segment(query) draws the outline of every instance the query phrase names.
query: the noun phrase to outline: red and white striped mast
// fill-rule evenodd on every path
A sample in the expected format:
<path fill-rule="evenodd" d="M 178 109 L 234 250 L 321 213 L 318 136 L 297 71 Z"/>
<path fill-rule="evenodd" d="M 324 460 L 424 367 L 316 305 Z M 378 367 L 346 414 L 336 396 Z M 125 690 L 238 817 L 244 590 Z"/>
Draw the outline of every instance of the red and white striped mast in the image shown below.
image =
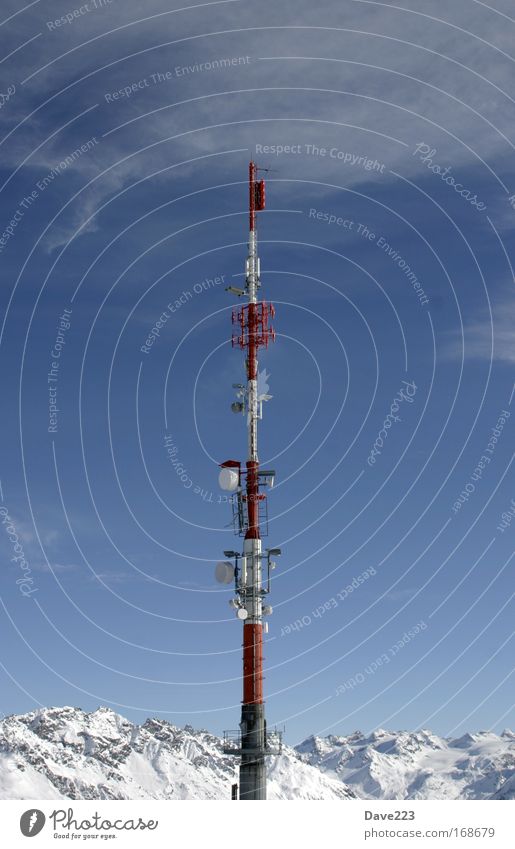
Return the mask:
<path fill-rule="evenodd" d="M 246 352 L 246 385 L 236 384 L 239 400 L 232 405 L 233 411 L 247 413 L 248 457 L 244 469 L 238 461 L 230 460 L 221 464 L 220 483 L 223 488 L 234 492 L 232 499 L 236 533 L 244 537 L 243 552 L 225 551 L 225 555 L 235 559 L 235 567 L 226 562 L 217 566 L 217 578 L 223 582 L 235 581 L 236 598 L 230 602 L 243 622 L 243 694 L 240 729 L 237 734 L 226 733 L 226 751 L 240 755 L 239 798 L 243 800 L 266 800 L 266 755 L 280 751 L 280 741 L 277 734 L 267 736 L 263 692 L 263 632 L 268 629 L 262 618 L 272 612 L 271 607 L 263 604 L 264 597 L 270 590 L 270 572 L 274 567 L 271 557 L 280 553 L 279 549 L 262 550 L 262 525 L 266 517 L 266 496 L 259 488 L 273 484 L 274 473 L 270 470 L 261 470 L 258 455 L 258 421 L 262 416 L 262 403 L 272 397 L 260 391 L 258 376 L 258 351 L 276 338 L 269 320 L 275 315 L 273 306 L 257 299 L 260 286 L 260 267 L 257 248 L 256 213 L 265 208 L 265 180 L 257 180 L 257 166 L 249 162 L 249 238 L 245 274 L 245 290 L 229 287 L 229 291 L 248 299 L 248 303 L 232 312 L 232 322 L 237 327 L 231 342 Z M 268 574 L 263 586 L 263 560 Z"/>

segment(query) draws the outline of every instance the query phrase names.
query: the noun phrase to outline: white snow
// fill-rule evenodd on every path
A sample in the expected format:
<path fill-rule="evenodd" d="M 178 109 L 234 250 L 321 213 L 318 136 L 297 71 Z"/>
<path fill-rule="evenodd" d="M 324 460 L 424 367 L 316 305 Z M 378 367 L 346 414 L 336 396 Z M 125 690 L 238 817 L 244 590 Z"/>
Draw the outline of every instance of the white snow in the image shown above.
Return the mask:
<path fill-rule="evenodd" d="M 515 773 L 515 737 L 509 730 L 500 736 L 484 730 L 474 734 L 466 734 L 457 739 L 444 739 L 426 730 L 415 732 L 391 732 L 380 729 L 366 737 L 357 732 L 347 737 L 309 738 L 295 748 L 307 762 L 329 776 L 337 777 L 355 791 L 358 798 L 383 799 L 477 799 L 491 798 Z"/>
<path fill-rule="evenodd" d="M 230 799 L 231 785 L 237 781 L 237 759 L 223 753 L 222 740 L 206 731 L 177 727 L 161 719 L 150 719 L 139 727 L 104 706 L 91 713 L 72 707 L 42 709 L 24 715 L 7 717 L 0 722 L 0 799 Z M 347 736 L 310 737 L 295 748 L 284 746 L 282 754 L 268 759 L 268 799 L 455 799 L 515 799 L 515 735 L 508 729 L 499 736 L 488 731 L 466 734 L 456 739 L 444 739 L 429 731 L 395 732 L 380 729 L 367 736 L 357 732 Z"/>

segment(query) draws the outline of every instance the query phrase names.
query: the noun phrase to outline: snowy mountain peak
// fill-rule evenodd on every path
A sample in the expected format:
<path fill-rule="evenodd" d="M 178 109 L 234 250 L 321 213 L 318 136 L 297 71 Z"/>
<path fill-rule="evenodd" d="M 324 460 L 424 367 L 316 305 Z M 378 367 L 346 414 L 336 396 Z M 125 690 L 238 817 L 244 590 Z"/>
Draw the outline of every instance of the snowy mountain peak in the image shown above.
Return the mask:
<path fill-rule="evenodd" d="M 149 719 L 141 726 L 133 724 L 109 708 L 101 707 L 89 714 L 77 707 L 40 709 L 20 716 L 10 716 L 0 722 L 0 799 L 230 799 L 231 785 L 236 781 L 237 763 L 236 758 L 223 754 L 222 740 L 206 731 L 196 730 L 190 725 L 180 728 L 160 718 Z M 315 767 L 305 764 L 295 750 L 285 746 L 282 756 L 269 759 L 269 799 L 352 799 L 354 795 L 338 778 L 325 775 Z"/>
<path fill-rule="evenodd" d="M 511 798 L 515 784 L 515 736 L 510 731 L 499 736 L 486 730 L 453 739 L 442 738 L 426 729 L 414 732 L 403 731 L 395 732 L 379 729 L 366 736 L 357 732 L 347 737 L 310 737 L 296 748 L 302 758 L 328 775 L 337 777 L 350 786 L 359 798 L 386 799 L 455 799 Z"/>
<path fill-rule="evenodd" d="M 141 726 L 132 723 L 105 706 L 89 713 L 74 706 L 42 708 L 20 716 L 10 716 L 0 721 L 0 799 L 228 799 L 237 775 L 237 759 L 224 754 L 221 739 L 207 731 L 194 729 L 190 724 L 181 728 L 161 718 L 149 718 Z M 310 736 L 295 748 L 285 746 L 281 755 L 268 759 L 269 799 L 453 799 L 515 799 L 515 735 L 509 729 L 499 736 L 485 730 L 453 739 L 442 738 L 425 729 L 416 732 L 377 730 L 367 736 L 358 731 L 346 736 Z"/>

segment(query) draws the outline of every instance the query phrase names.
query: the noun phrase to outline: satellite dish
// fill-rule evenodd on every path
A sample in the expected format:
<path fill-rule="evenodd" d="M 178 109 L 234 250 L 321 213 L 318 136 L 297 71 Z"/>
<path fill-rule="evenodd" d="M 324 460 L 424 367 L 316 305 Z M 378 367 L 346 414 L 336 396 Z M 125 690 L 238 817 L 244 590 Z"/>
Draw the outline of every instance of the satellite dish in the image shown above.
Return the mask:
<path fill-rule="evenodd" d="M 248 613 L 247 609 L 242 607 L 238 609 L 237 614 L 238 619 L 242 620 L 246 620 L 248 617 Z"/>
<path fill-rule="evenodd" d="M 215 577 L 217 582 L 224 584 L 230 584 L 234 579 L 234 567 L 231 562 L 225 561 L 217 563 L 215 570 Z"/>
<path fill-rule="evenodd" d="M 234 491 L 238 488 L 239 482 L 239 473 L 234 469 L 225 467 L 220 470 L 218 481 L 221 489 L 227 491 Z"/>

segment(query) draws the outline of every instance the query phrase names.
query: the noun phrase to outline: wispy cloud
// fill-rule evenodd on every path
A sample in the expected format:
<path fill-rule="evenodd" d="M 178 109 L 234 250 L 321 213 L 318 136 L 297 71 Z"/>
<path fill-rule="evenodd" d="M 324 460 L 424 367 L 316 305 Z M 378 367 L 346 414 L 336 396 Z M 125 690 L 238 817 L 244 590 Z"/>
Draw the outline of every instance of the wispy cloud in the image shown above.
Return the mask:
<path fill-rule="evenodd" d="M 50 565 L 45 562 L 35 564 L 32 568 L 36 571 L 51 573 L 65 573 L 78 571 L 80 567 L 75 563 L 56 563 L 50 562 Z"/>
<path fill-rule="evenodd" d="M 515 327 L 513 321 L 513 312 L 515 304 L 515 291 L 498 299 L 492 309 L 492 318 L 484 311 L 476 318 L 465 324 L 463 337 L 458 329 L 447 332 L 440 343 L 439 350 L 441 356 L 447 360 L 460 360 L 462 355 L 462 344 L 465 359 L 501 362 L 507 364 L 515 364 Z"/>
<path fill-rule="evenodd" d="M 138 581 L 145 581 L 150 580 L 145 576 L 135 571 L 131 572 L 127 571 L 105 571 L 103 572 L 95 572 L 94 574 L 88 571 L 88 581 L 100 584 L 100 583 L 121 585 Z"/>
<path fill-rule="evenodd" d="M 162 167 L 227 147 L 252 149 L 256 142 L 333 145 L 386 161 L 388 169 L 400 169 L 404 175 L 422 173 L 410 147 L 421 141 L 436 145 L 440 162 L 456 169 L 484 159 L 491 167 L 506 149 L 511 100 L 510 35 L 498 16 L 479 5 L 459 2 L 438 11 L 448 22 L 411 10 L 394 9 L 384 4 L 353 2 L 328 1 L 323 4 L 323 19 L 309 0 L 272 5 L 268 27 L 265 11 L 243 2 L 219 3 L 176 13 L 162 0 L 143 13 L 140 2 L 114 3 L 55 32 L 48 29 L 47 18 L 68 12 L 70 4 L 62 0 L 49 9 L 35 6 L 30 16 L 18 16 L 12 24 L 20 44 L 40 28 L 46 35 L 16 54 L 16 77 L 23 79 L 37 72 L 22 89 L 11 115 L 2 113 L 1 121 L 19 120 L 22 97 L 26 113 L 72 83 L 72 87 L 40 110 L 16 134 L 16 145 L 4 145 L 3 167 L 16 167 L 23 158 L 36 174 L 50 168 L 94 131 L 101 140 L 95 150 L 78 159 L 61 180 L 75 180 L 74 191 L 103 172 L 44 240 L 48 250 L 62 246 L 102 202 L 124 187 Z M 319 165 L 325 181 L 348 185 L 377 179 L 357 168 L 344 167 L 340 161 L 327 157 L 309 164 L 316 180 Z M 250 56 L 250 63 L 175 76 L 175 67 L 193 67 L 240 54 Z M 79 120 L 57 134 L 67 104 L 67 118 L 98 104 L 85 120 Z M 298 176 L 298 157 L 280 158 L 282 176 Z M 108 102 L 105 95 L 135 84 L 132 94 Z M 161 180 L 180 180 L 188 171 L 164 171 Z M 170 78 L 156 85 L 151 78 L 157 73 L 170 72 Z M 94 218 L 81 232 L 89 232 L 99 225 Z M 473 138 L 476 155 L 461 139 Z M 206 36 L 198 36 L 199 18 Z M 121 130 L 102 135 L 125 123 Z"/>

